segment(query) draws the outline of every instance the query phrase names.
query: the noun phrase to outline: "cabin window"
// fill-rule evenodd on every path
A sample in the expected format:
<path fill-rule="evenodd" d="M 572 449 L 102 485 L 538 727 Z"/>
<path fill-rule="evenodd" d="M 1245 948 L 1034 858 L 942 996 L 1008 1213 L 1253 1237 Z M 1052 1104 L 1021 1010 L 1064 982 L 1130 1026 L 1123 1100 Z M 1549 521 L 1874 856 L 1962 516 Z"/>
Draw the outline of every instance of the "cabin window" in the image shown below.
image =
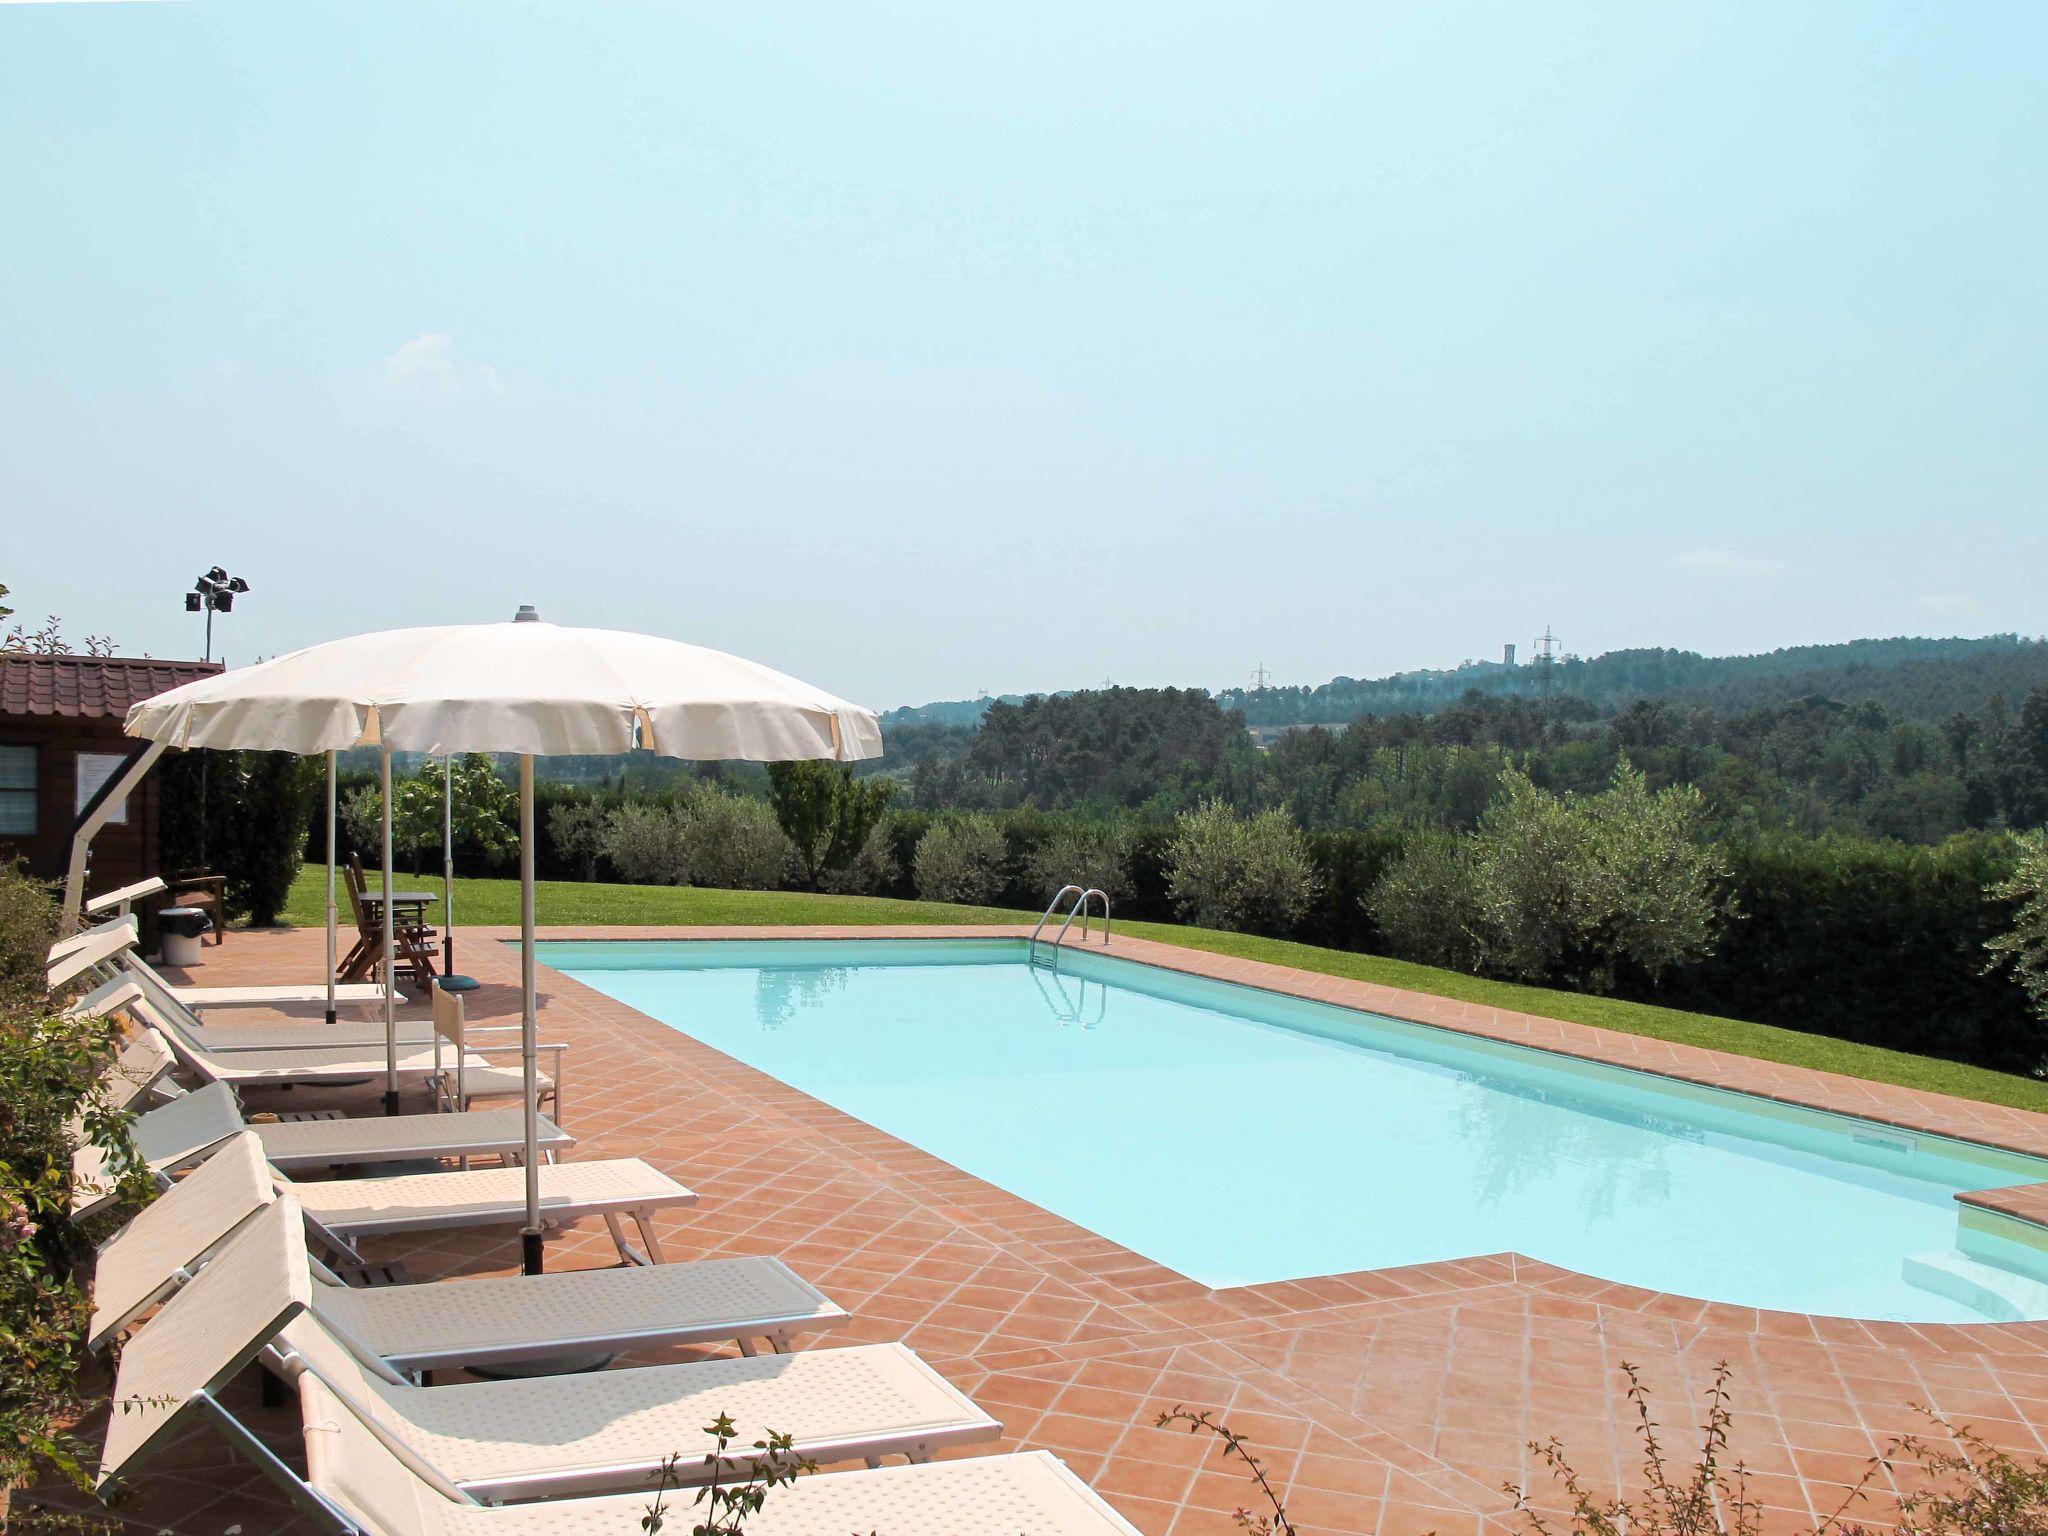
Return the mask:
<path fill-rule="evenodd" d="M 37 827 L 38 761 L 37 748 L 33 745 L 0 745 L 0 836 L 34 836 Z"/>
<path fill-rule="evenodd" d="M 74 815 L 82 814 L 91 799 L 109 779 L 116 775 L 126 760 L 125 755 L 117 753 L 80 752 L 77 758 Z M 124 796 L 107 820 L 107 825 L 125 825 L 128 818 L 128 797 Z"/>

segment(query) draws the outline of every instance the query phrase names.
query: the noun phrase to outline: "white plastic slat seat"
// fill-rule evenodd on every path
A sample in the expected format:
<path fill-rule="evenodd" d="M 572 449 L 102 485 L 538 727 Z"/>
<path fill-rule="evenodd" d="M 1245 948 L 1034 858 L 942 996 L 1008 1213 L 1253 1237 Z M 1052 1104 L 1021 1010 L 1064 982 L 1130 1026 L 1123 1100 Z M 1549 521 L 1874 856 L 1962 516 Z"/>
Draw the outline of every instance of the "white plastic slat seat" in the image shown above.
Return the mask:
<path fill-rule="evenodd" d="M 311 1284 L 295 1205 L 282 1198 L 244 1224 L 206 1268 L 130 1338 L 123 1350 L 112 1399 L 120 1406 L 110 1416 L 99 1481 L 101 1488 L 124 1474 L 188 1412 L 209 1408 L 211 1394 L 255 1358 L 263 1346 L 308 1305 Z"/>
<path fill-rule="evenodd" d="M 175 996 L 192 1008 L 216 1007 L 319 1005 L 328 1002 L 328 992 L 323 984 L 280 984 L 274 985 L 206 987 L 187 985 L 173 988 Z M 332 1000 L 338 1004 L 382 1003 L 384 989 L 373 983 L 336 984 Z"/>
<path fill-rule="evenodd" d="M 99 1247 L 91 1289 L 94 1308 L 87 1341 L 94 1350 L 102 1348 L 124 1327 L 175 1286 L 179 1278 L 251 1216 L 275 1199 L 271 1179 L 255 1136 L 243 1132 L 221 1147 L 197 1170 L 142 1211 L 129 1224 Z"/>
<path fill-rule="evenodd" d="M 805 1476 L 770 1495 L 761 1512 L 748 1518 L 747 1530 L 760 1536 L 836 1536 L 842 1532 L 884 1531 L 893 1536 L 1137 1536 L 1137 1532 L 1047 1451 Z M 642 1536 L 650 1492 L 484 1508 L 441 1492 L 404 1463 L 333 1393 L 310 1375 L 300 1382 L 311 1487 L 373 1536 Z M 677 1527 L 696 1523 L 689 1491 L 672 1496 L 669 1507 Z"/>
<path fill-rule="evenodd" d="M 288 1373 L 312 1372 L 375 1428 L 482 1503 L 595 1491 L 645 1491 L 667 1457 L 679 1453 L 678 1475 L 688 1481 L 706 1477 L 705 1455 L 713 1446 L 703 1429 L 718 1413 L 732 1416 L 742 1448 L 772 1429 L 792 1435 L 796 1453 L 823 1462 L 903 1454 L 919 1461 L 944 1448 L 994 1438 L 1001 1426 L 903 1345 L 871 1345 L 545 1377 L 424 1387 L 381 1380 L 312 1317 L 298 1317 L 281 1333 Z"/>
<path fill-rule="evenodd" d="M 451 1113 L 332 1119 L 257 1124 L 250 1127 L 261 1140 L 265 1157 L 280 1171 L 427 1158 L 507 1156 L 524 1151 L 524 1115 L 519 1107 Z M 573 1146 L 576 1139 L 542 1116 L 537 1127 L 542 1154 L 559 1152 Z"/>
<path fill-rule="evenodd" d="M 768 1338 L 783 1346 L 791 1333 L 841 1326 L 850 1317 L 781 1261 L 770 1257 L 739 1257 L 644 1267 L 595 1269 L 406 1286 L 359 1288 L 315 1283 L 313 1310 L 329 1327 L 402 1372 L 534 1359 L 586 1350 L 734 1341 Z"/>
<path fill-rule="evenodd" d="M 313 1049 L 349 1048 L 359 1056 L 373 1054 L 381 1060 L 385 1039 L 382 1024 L 350 1021 L 333 1024 L 299 1023 L 248 1025 L 186 1025 L 183 1032 L 190 1041 L 208 1051 L 230 1057 L 243 1052 L 274 1052 Z M 415 1052 L 432 1044 L 431 1027 L 415 1021 L 400 1021 L 395 1034 L 401 1051 Z"/>

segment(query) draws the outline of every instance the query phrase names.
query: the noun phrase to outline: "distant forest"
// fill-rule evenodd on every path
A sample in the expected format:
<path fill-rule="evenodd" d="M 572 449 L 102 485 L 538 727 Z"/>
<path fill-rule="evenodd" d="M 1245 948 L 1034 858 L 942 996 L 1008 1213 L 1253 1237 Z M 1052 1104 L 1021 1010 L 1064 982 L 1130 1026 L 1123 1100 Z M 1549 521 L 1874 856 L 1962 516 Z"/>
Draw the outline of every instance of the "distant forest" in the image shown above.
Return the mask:
<path fill-rule="evenodd" d="M 1670 649 L 1640 648 L 1609 652 L 1588 660 L 1568 654 L 1551 663 L 1526 660 L 1513 668 L 1496 661 L 1471 661 L 1455 669 L 1413 670 L 1366 681 L 1342 676 L 1322 685 L 1222 690 L 1216 700 L 1255 729 L 1309 724 L 1342 725 L 1365 715 L 1433 712 L 1458 703 L 1473 690 L 1490 697 L 1538 697 L 1562 693 L 1611 709 L 1644 697 L 1672 697 L 1733 712 L 1818 694 L 1846 702 L 1877 701 L 1904 717 L 1932 723 L 1959 709 L 1980 710 L 1995 692 L 2014 700 L 2048 679 L 2048 642 L 2004 634 L 1975 639 L 1901 637 L 1789 648 L 1721 658 Z M 890 710 L 881 717 L 885 728 L 924 725 L 973 727 L 993 703 L 1020 704 L 1026 695 L 1008 694 L 996 699 L 945 701 Z"/>
<path fill-rule="evenodd" d="M 1461 830 L 1475 824 L 1510 761 L 1549 789 L 1597 792 L 1624 754 L 1657 784 L 1698 784 L 1724 831 L 1848 832 L 1928 844 L 1967 829 L 2038 826 L 2048 815 L 2048 645 L 2007 636 L 1988 641 L 1885 640 L 1728 658 L 1640 650 L 1559 664 L 1547 694 L 1525 686 L 1530 668 L 1493 668 L 1214 697 L 1200 690 L 1112 688 L 989 703 L 978 727 L 894 721 L 887 729 L 889 755 L 871 770 L 902 780 L 916 809 L 1073 810 L 1163 818 L 1213 795 L 1250 810 L 1283 805 L 1308 829 L 1359 829 L 1386 822 Z M 1294 711 L 1307 719 L 1341 710 L 1337 700 L 1386 699 L 1409 690 L 1406 708 L 1357 711 L 1343 724 L 1272 725 Z M 1418 678 L 1463 684 L 1449 699 L 1435 700 Z"/>

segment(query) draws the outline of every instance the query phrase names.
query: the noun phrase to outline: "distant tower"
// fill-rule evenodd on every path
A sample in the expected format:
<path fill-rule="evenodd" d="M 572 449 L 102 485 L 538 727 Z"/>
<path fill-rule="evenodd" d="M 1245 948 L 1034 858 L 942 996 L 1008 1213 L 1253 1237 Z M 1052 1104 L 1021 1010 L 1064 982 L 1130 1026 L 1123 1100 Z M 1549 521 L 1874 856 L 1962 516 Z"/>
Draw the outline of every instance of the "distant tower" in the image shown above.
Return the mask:
<path fill-rule="evenodd" d="M 1551 690 L 1558 653 L 1559 640 L 1547 625 L 1545 632 L 1532 642 L 1538 671 L 1541 691 L 1547 697 Z"/>
<path fill-rule="evenodd" d="M 1261 662 L 1255 669 L 1253 676 L 1253 691 L 1261 691 L 1269 687 L 1270 675 Z"/>
<path fill-rule="evenodd" d="M 1509 642 L 1504 645 L 1503 656 L 1503 665 L 1508 668 L 1513 668 L 1516 664 L 1516 643 Z"/>

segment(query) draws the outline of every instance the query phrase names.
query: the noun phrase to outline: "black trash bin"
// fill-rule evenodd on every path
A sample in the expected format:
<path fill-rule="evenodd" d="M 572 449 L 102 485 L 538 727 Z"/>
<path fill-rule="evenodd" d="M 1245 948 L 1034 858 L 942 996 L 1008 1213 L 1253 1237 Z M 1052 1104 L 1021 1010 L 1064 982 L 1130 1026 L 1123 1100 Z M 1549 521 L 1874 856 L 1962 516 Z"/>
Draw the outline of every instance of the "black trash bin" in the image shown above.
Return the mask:
<path fill-rule="evenodd" d="M 158 913 L 158 923 L 164 964 L 169 966 L 188 967 L 201 963 L 201 939 L 212 927 L 210 918 L 202 909 L 191 907 L 166 907 Z"/>

